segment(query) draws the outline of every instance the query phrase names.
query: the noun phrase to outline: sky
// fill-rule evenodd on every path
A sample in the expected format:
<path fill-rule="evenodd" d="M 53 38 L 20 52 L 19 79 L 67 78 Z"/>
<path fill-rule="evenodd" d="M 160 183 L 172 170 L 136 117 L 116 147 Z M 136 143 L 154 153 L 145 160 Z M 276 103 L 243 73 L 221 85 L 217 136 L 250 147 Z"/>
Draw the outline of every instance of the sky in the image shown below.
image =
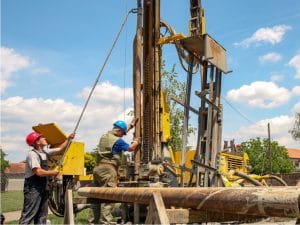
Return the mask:
<path fill-rule="evenodd" d="M 23 0 L 1 0 L 1 147 L 7 155 L 6 159 L 13 163 L 24 160 L 29 149 L 25 142 L 26 135 L 32 131 L 31 126 L 55 122 L 67 135 L 73 131 L 93 85 L 127 12 L 136 6 L 136 0 Z M 234 139 L 237 144 L 255 137 L 268 138 L 267 125 L 270 122 L 271 139 L 286 147 L 300 149 L 300 142 L 292 139 L 288 131 L 293 127 L 295 113 L 300 111 L 300 0 L 254 0 L 250 1 L 230 0 L 201 0 L 205 11 L 207 33 L 226 49 L 228 69 L 233 71 L 223 76 L 222 83 L 223 125 L 222 136 L 224 141 Z M 101 135 L 111 128 L 114 121 L 119 119 L 130 121 L 128 113 L 132 108 L 132 44 L 136 26 L 136 14 L 130 14 L 118 41 L 102 73 L 77 130 L 75 141 L 84 141 L 86 152 L 95 149 Z M 161 18 L 169 24 L 179 33 L 188 34 L 189 0 L 161 0 Z M 163 46 L 163 57 L 166 62 L 166 69 L 170 69 L 175 63 L 179 79 L 186 80 L 186 74 L 181 68 L 174 46 Z M 195 136 L 189 137 L 189 145 L 195 145 Z M 197 107 L 200 99 L 193 98 L 192 105 Z M 192 115 L 190 120 L 192 127 L 197 119 Z M 130 140 L 133 136 L 129 133 L 126 138 Z"/>

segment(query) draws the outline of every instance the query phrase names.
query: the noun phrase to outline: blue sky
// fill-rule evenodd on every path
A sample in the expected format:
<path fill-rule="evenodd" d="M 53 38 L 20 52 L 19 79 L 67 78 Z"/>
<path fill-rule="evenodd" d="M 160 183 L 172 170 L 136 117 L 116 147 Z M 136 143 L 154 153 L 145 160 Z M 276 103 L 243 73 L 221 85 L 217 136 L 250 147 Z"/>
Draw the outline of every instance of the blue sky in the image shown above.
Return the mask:
<path fill-rule="evenodd" d="M 72 132 L 75 126 L 86 99 L 127 11 L 135 7 L 136 0 L 41 0 L 1 0 L 1 147 L 8 154 L 7 158 L 13 162 L 24 160 L 28 149 L 24 140 L 34 124 L 55 122 L 67 133 Z M 300 1 L 296 0 L 254 0 L 250 1 L 230 0 L 225 1 L 215 0 L 201 0 L 205 11 L 207 32 L 227 50 L 228 69 L 234 72 L 223 76 L 222 91 L 224 109 L 223 140 L 235 139 L 237 143 L 259 136 L 267 138 L 267 123 L 271 123 L 271 138 L 288 147 L 300 148 L 300 143 L 293 140 L 288 132 L 294 121 L 294 114 L 300 110 Z M 105 68 L 77 131 L 76 140 L 84 142 L 87 152 L 95 148 L 101 135 L 110 128 L 113 121 L 117 119 L 128 119 L 125 112 L 132 108 L 132 43 L 136 26 L 136 15 L 130 15 L 118 42 Z M 179 0 L 161 0 L 161 18 L 172 26 L 176 31 L 188 35 L 189 1 Z M 186 75 L 180 67 L 174 47 L 170 45 L 163 48 L 163 56 L 169 69 L 175 62 L 180 78 L 184 80 Z M 194 145 L 196 138 L 190 137 L 190 145 Z M 193 105 L 197 105 L 197 100 L 193 100 Z M 196 120 L 192 115 L 191 122 Z"/>

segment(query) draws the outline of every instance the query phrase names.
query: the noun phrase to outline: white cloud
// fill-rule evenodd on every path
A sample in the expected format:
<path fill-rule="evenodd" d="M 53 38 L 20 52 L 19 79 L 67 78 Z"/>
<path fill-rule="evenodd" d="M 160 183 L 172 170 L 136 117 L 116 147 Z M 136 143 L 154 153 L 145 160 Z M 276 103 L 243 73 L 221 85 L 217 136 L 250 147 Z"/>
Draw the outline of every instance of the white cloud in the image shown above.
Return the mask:
<path fill-rule="evenodd" d="M 263 63 L 266 62 L 277 62 L 281 60 L 282 58 L 282 56 L 278 53 L 274 52 L 270 52 L 272 53 L 269 53 L 259 57 L 259 61 Z"/>
<path fill-rule="evenodd" d="M 292 94 L 295 95 L 300 95 L 300 86 L 295 86 L 292 90 Z"/>
<path fill-rule="evenodd" d="M 252 36 L 238 43 L 235 43 L 235 45 L 241 45 L 247 47 L 248 47 L 252 44 L 254 44 L 264 42 L 274 44 L 276 44 L 282 41 L 283 37 L 287 31 L 291 29 L 291 27 L 290 26 L 282 25 L 277 25 L 277 26 L 261 28 L 256 31 Z"/>
<path fill-rule="evenodd" d="M 280 81 L 285 77 L 283 75 L 277 74 L 273 74 L 270 79 L 272 80 L 270 81 L 277 82 L 275 81 Z"/>
<path fill-rule="evenodd" d="M 31 66 L 31 62 L 28 58 L 17 53 L 12 49 L 4 47 L 1 47 L 1 65 L 0 63 L 1 69 L 1 79 L 0 84 L 1 94 L 3 94 L 8 87 L 12 85 L 11 80 L 10 81 L 12 74 L 20 70 Z"/>
<path fill-rule="evenodd" d="M 289 100 L 291 96 L 290 92 L 286 88 L 282 87 L 278 87 L 275 83 L 271 82 L 257 81 L 248 85 L 244 85 L 238 89 L 230 90 L 227 94 L 227 98 L 232 101 L 249 104 L 251 107 L 264 108 L 274 108 L 284 104 Z"/>
<path fill-rule="evenodd" d="M 292 139 L 291 135 L 288 131 L 293 126 L 294 122 L 294 117 L 292 116 L 290 117 L 286 115 L 283 115 L 276 117 L 259 121 L 252 125 L 239 128 L 237 131 L 231 134 L 226 134 L 225 136 L 230 139 L 235 139 L 236 143 L 240 143 L 244 141 L 248 141 L 250 139 L 254 139 L 257 137 L 264 138 L 268 138 L 268 131 L 267 124 L 270 123 L 270 129 L 271 139 L 278 142 L 280 146 L 281 145 L 288 147 L 299 147 L 299 143 Z"/>
<path fill-rule="evenodd" d="M 300 102 L 298 102 L 298 104 L 297 102 L 293 108 L 294 112 L 300 112 Z"/>
<path fill-rule="evenodd" d="M 60 128 L 68 134 L 73 131 L 83 109 L 83 105 L 75 105 L 62 99 L 54 99 L 32 98 L 28 99 L 20 97 L 10 97 L 1 101 L 1 146 L 4 152 L 8 154 L 8 160 L 15 162 L 20 161 L 25 159 L 28 148 L 25 142 L 26 135 L 31 131 L 31 127 L 40 123 L 49 123 L 54 122 L 58 124 Z M 99 89 L 96 98 L 91 98 L 91 101 L 87 107 L 79 124 L 75 141 L 80 141 L 84 142 L 86 151 L 94 149 L 97 145 L 101 134 L 112 128 L 112 123 L 118 119 L 125 119 L 128 123 L 132 117 L 127 115 L 128 111 L 132 109 L 130 103 L 133 97 L 127 97 L 126 108 L 124 109 L 123 99 L 119 93 L 125 93 L 122 88 L 105 83 L 98 85 L 106 90 Z M 105 98 L 100 95 L 100 93 L 105 94 Z M 127 140 L 133 137 L 129 134 Z M 107 100 L 110 99 L 111 103 Z"/>
<path fill-rule="evenodd" d="M 100 102 L 103 104 L 109 103 L 112 104 L 112 103 L 116 104 L 123 105 L 124 101 L 132 100 L 133 96 L 133 92 L 132 88 L 126 88 L 124 89 L 118 86 L 110 84 L 110 82 L 109 81 L 105 81 L 95 86 L 93 94 L 93 98 L 96 102 Z M 86 99 L 87 99 L 88 96 L 91 90 L 91 87 L 85 87 L 81 93 L 80 92 L 80 96 Z M 125 95 L 125 100 L 124 98 Z"/>
<path fill-rule="evenodd" d="M 300 54 L 295 55 L 289 62 L 288 65 L 289 65 L 295 68 L 296 72 L 295 78 L 298 79 L 300 79 Z"/>

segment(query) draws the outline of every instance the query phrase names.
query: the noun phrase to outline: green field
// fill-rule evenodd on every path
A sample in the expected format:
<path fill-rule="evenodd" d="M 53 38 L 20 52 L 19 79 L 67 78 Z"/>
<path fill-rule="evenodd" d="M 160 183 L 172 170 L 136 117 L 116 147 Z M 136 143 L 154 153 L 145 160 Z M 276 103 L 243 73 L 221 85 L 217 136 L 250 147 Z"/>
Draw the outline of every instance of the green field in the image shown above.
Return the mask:
<path fill-rule="evenodd" d="M 1 192 L 1 208 L 0 210 L 3 212 L 9 212 L 22 210 L 23 206 L 23 199 L 24 199 L 22 191 L 11 191 L 9 192 Z M 78 224 L 87 224 L 90 222 L 88 221 L 91 217 L 92 215 L 90 209 L 85 209 L 75 215 L 75 223 Z M 51 224 L 64 224 L 64 220 L 62 217 L 58 217 L 52 214 L 48 216 L 48 218 L 51 222 Z M 14 221 L 4 222 L 7 224 L 18 224 L 18 220 Z"/>
<path fill-rule="evenodd" d="M 86 209 L 80 212 L 75 215 L 75 224 L 88 224 L 91 217 L 92 216 L 91 211 L 90 209 Z M 64 224 L 64 218 L 62 217 L 58 217 L 52 214 L 48 216 L 48 220 L 50 220 L 51 224 Z M 5 222 L 5 224 L 18 224 L 18 221 L 16 220 L 14 221 Z"/>
<path fill-rule="evenodd" d="M 23 199 L 24 199 L 22 191 L 11 191 L 7 192 L 1 192 L 1 211 L 4 212 L 8 212 L 22 210 L 23 206 Z"/>

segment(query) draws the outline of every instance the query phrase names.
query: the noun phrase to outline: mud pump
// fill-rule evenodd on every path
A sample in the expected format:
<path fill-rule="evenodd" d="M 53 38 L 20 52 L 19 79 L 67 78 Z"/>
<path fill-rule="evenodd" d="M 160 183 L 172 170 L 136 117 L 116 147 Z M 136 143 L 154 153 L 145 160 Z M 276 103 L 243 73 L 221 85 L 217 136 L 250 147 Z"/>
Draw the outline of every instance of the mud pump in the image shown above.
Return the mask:
<path fill-rule="evenodd" d="M 219 172 L 220 153 L 221 149 L 222 115 L 221 93 L 222 75 L 229 73 L 226 61 L 226 50 L 205 31 L 205 21 L 204 12 L 200 0 L 189 0 L 190 10 L 189 35 L 178 34 L 173 27 L 160 19 L 160 0 L 137 0 L 137 8 L 131 11 L 137 13 L 137 25 L 134 43 L 133 76 L 134 117 L 139 119 L 135 127 L 134 137 L 141 138 L 142 144 L 134 156 L 134 161 L 126 160 L 119 170 L 120 182 L 118 188 L 108 188 L 82 187 L 78 189 L 78 195 L 86 197 L 85 202 L 98 200 L 103 201 L 122 202 L 128 206 L 125 210 L 128 217 L 124 218 L 124 223 L 128 220 L 138 223 L 193 223 L 223 221 L 239 221 L 270 216 L 291 217 L 300 217 L 299 208 L 300 189 L 291 187 L 276 189 L 267 187 L 259 188 L 225 188 Z M 170 118 L 162 82 L 162 51 L 165 44 L 172 44 L 176 48 L 180 63 L 186 73 L 186 86 L 184 102 L 174 98 L 172 99 L 184 108 L 184 118 L 182 132 L 182 146 L 179 165 L 175 165 L 172 159 L 173 154 L 168 145 L 170 138 Z M 65 222 L 74 223 L 72 215 L 78 201 L 66 193 L 69 188 L 75 190 L 75 183 L 84 173 L 83 165 L 80 171 L 73 171 L 63 174 L 62 184 L 53 182 L 50 204 L 50 208 L 60 215 L 65 215 Z M 190 113 L 195 113 L 198 119 L 197 130 L 197 143 L 191 167 L 186 166 L 186 152 Z M 193 77 L 200 76 L 200 86 L 193 96 L 197 99 L 199 104 L 197 108 L 191 106 Z M 62 161 L 62 170 L 66 169 L 73 158 L 69 156 L 76 143 L 72 143 Z M 184 174 L 189 171 L 189 179 L 186 181 Z"/>

